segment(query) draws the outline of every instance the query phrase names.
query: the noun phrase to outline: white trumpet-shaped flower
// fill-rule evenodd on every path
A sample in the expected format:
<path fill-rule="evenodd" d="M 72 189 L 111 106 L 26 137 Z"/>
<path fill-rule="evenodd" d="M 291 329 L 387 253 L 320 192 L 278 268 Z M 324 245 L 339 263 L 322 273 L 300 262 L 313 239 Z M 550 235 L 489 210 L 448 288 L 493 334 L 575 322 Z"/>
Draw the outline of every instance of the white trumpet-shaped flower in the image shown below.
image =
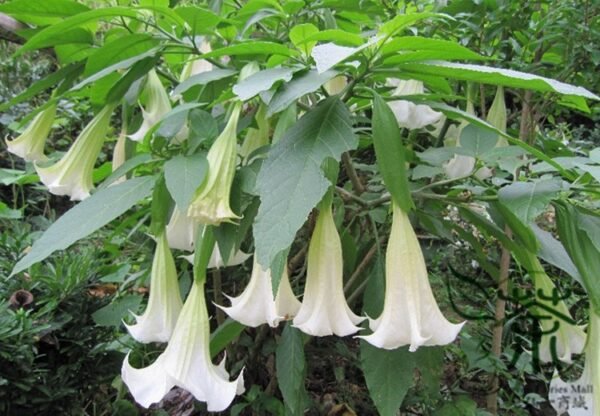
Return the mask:
<path fill-rule="evenodd" d="M 329 95 L 336 95 L 341 93 L 347 86 L 347 78 L 342 75 L 335 77 L 324 84 L 324 88 Z"/>
<path fill-rule="evenodd" d="M 127 139 L 126 134 L 122 132 L 119 136 L 115 145 L 113 149 L 112 164 L 112 171 L 113 173 L 121 166 L 125 163 L 126 157 L 126 143 Z M 112 185 L 120 183 L 126 180 L 126 176 L 122 176 L 114 181 Z"/>
<path fill-rule="evenodd" d="M 45 143 L 53 124 L 56 113 L 57 103 L 52 103 L 45 109 L 39 112 L 23 132 L 16 138 L 12 140 L 6 140 L 7 150 L 12 153 L 22 158 L 27 161 L 42 161 L 47 159 L 44 153 L 44 149 Z"/>
<path fill-rule="evenodd" d="M 283 273 L 279 284 L 275 301 L 277 314 L 287 320 L 295 317 L 301 307 L 301 303 L 294 294 L 291 286 L 287 267 L 284 267 Z"/>
<path fill-rule="evenodd" d="M 217 225 L 225 221 L 229 221 L 241 218 L 232 211 L 230 204 L 230 193 L 236 169 L 237 143 L 236 136 L 238 121 L 241 109 L 241 103 L 236 103 L 228 122 L 225 128 L 212 145 L 207 155 L 207 159 L 209 167 L 207 176 L 201 186 L 197 189 L 194 197 L 188 208 L 187 215 L 203 223 Z"/>
<path fill-rule="evenodd" d="M 269 269 L 264 270 L 261 265 L 257 262 L 255 256 L 251 277 L 247 286 L 239 296 L 235 297 L 226 296 L 231 301 L 231 306 L 227 307 L 217 305 L 233 319 L 247 326 L 256 327 L 265 323 L 272 327 L 276 327 L 283 317 L 277 314 L 275 300 L 273 295 L 271 273 Z"/>
<path fill-rule="evenodd" d="M 292 293 L 286 268 L 284 268 L 276 298 L 273 295 L 272 278 L 270 269 L 265 271 L 257 261 L 255 256 L 251 277 L 247 286 L 242 293 L 237 297 L 233 297 L 227 296 L 231 303 L 231 307 L 217 306 L 227 313 L 231 318 L 247 326 L 256 327 L 265 323 L 275 328 L 279 322 L 295 314 L 300 306 L 299 302 Z"/>
<path fill-rule="evenodd" d="M 454 157 L 444 164 L 443 168 L 447 176 L 453 179 L 469 175 L 473 171 L 476 161 L 474 157 L 460 154 L 455 154 Z M 460 147 L 460 138 L 462 131 L 469 123 L 465 120 L 463 120 L 458 127 L 452 130 L 452 136 L 448 135 L 450 132 L 450 128 L 447 133 L 447 140 L 445 140 L 446 144 Z M 474 107 L 472 101 L 468 99 L 467 102 L 466 112 L 473 115 L 475 114 Z"/>
<path fill-rule="evenodd" d="M 341 241 L 333 219 L 331 203 L 323 205 L 319 213 L 309 246 L 307 262 L 307 275 L 302 304 L 293 321 L 293 325 L 309 335 L 318 336 L 334 335 L 343 336 L 352 334 L 361 329 L 356 325 L 365 319 L 354 314 L 349 307 L 344 296 L 343 285 L 343 265 Z"/>
<path fill-rule="evenodd" d="M 224 367 L 224 359 L 217 367 L 212 363 L 209 350 L 210 334 L 209 319 L 205 300 L 203 283 L 195 281 L 186 300 L 170 340 L 165 350 L 154 363 L 144 368 L 136 369 L 129 364 L 129 354 L 124 360 L 121 372 L 122 379 L 129 389 L 136 402 L 145 407 L 158 402 L 176 385 L 188 391 L 198 400 L 207 403 L 208 412 L 224 411 L 231 403 L 236 395 L 244 392 L 242 373 L 236 380 L 229 381 L 229 376 Z"/>
<path fill-rule="evenodd" d="M 145 86 L 143 92 L 146 98 L 146 106 L 142 108 L 142 123 L 138 130 L 134 133 L 129 135 L 130 139 L 138 142 L 142 141 L 149 130 L 166 114 L 171 111 L 171 104 L 167 93 L 155 70 L 151 70 L 148 74 Z"/>
<path fill-rule="evenodd" d="M 532 270 L 530 273 L 533 279 L 536 292 L 536 299 L 538 304 L 545 307 L 536 306 L 533 311 L 539 319 L 542 330 L 542 335 L 540 344 L 538 347 L 539 359 L 544 362 L 552 362 L 554 354 L 558 360 L 571 364 L 573 354 L 581 354 L 585 346 L 586 338 L 585 333 L 581 327 L 572 324 L 558 316 L 559 314 L 565 317 L 572 316 L 563 300 L 553 299 L 555 290 L 555 286 L 543 269 L 538 259 L 534 256 L 530 256 L 536 270 Z M 553 353 L 553 338 L 554 338 L 555 351 Z"/>
<path fill-rule="evenodd" d="M 226 262 L 223 258 L 217 245 L 215 245 L 208 263 L 207 268 L 210 269 L 228 267 L 235 266 L 244 263 L 251 255 L 243 252 L 240 250 L 230 255 L 228 260 Z M 180 256 L 187 260 L 190 264 L 194 265 L 194 253 L 186 256 Z"/>
<path fill-rule="evenodd" d="M 240 148 L 239 153 L 246 164 L 254 151 L 269 144 L 270 125 L 266 115 L 267 113 L 267 107 L 262 103 L 257 110 L 255 118 L 258 128 L 248 128 L 243 144 Z"/>
<path fill-rule="evenodd" d="M 92 174 L 95 162 L 102 148 L 108 128 L 114 105 L 107 105 L 89 122 L 60 161 L 48 167 L 41 167 L 35 162 L 35 167 L 42 183 L 46 185 L 51 193 L 57 195 L 69 195 L 71 200 L 82 200 L 89 196 L 93 185 Z"/>
<path fill-rule="evenodd" d="M 170 247 L 176 249 L 187 251 L 193 251 L 200 222 L 193 218 L 189 217 L 176 206 L 175 207 L 166 228 L 167 239 Z"/>
<path fill-rule="evenodd" d="M 208 72 L 213 69 L 213 65 L 208 61 L 204 59 L 194 59 L 189 61 L 185 64 L 180 76 L 180 82 L 184 81 L 190 77 L 204 72 Z M 204 40 L 200 45 L 199 50 L 203 55 L 212 51 L 210 43 Z"/>
<path fill-rule="evenodd" d="M 404 100 L 395 100 L 388 103 L 400 127 L 411 129 L 418 129 L 437 122 L 442 117 L 442 113 L 434 111 L 429 106 L 421 104 L 416 104 L 410 101 Z M 424 87 L 423 82 L 415 80 L 400 80 L 390 79 L 387 83 L 396 87 L 391 96 L 398 97 L 412 95 L 424 94 Z"/>
<path fill-rule="evenodd" d="M 561 379 L 556 371 L 549 387 L 549 401 L 559 415 L 580 416 L 600 416 L 600 397 L 597 392 L 600 391 L 600 315 L 595 314 L 592 309 L 590 312 L 590 323 L 588 327 L 588 339 L 585 351 L 586 356 L 584 370 L 580 378 L 572 382 L 566 382 Z"/>
<path fill-rule="evenodd" d="M 134 315 L 137 323 L 133 325 L 125 325 L 133 338 L 142 343 L 159 342 L 167 342 L 170 338 L 175 326 L 183 304 L 180 294 L 175 263 L 168 245 L 164 231 L 158 238 L 151 270 L 150 291 L 148 303 L 144 314 L 140 316 Z"/>
<path fill-rule="evenodd" d="M 370 321 L 370 327 L 374 332 L 370 335 L 359 337 L 379 348 L 394 349 L 408 344 L 410 351 L 416 351 L 420 346 L 445 345 L 453 341 L 464 324 L 453 324 L 446 320 L 439 308 L 434 297 L 429 283 L 427 270 L 420 245 L 407 214 L 393 203 L 393 221 L 386 253 L 386 265 L 385 276 L 386 288 L 383 311 L 380 317 Z"/>

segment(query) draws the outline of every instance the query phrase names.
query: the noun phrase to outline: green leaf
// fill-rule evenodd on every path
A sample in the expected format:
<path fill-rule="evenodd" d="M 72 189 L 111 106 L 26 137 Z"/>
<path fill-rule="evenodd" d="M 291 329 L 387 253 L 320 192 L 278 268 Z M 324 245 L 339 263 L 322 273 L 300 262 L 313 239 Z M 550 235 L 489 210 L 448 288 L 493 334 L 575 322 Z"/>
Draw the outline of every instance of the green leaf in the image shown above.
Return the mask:
<path fill-rule="evenodd" d="M 294 416 L 303 414 L 306 393 L 304 383 L 306 362 L 305 361 L 302 333 L 288 323 L 284 329 L 276 350 L 276 372 L 280 390 L 286 406 Z"/>
<path fill-rule="evenodd" d="M 531 252 L 536 253 L 539 248 L 539 244 L 535 236 L 528 223 L 524 222 L 516 215 L 511 206 L 507 206 L 499 201 L 490 202 L 490 213 L 495 220 L 503 226 L 506 225 L 511 229 L 516 238 L 516 243 L 524 247 Z"/>
<path fill-rule="evenodd" d="M 278 43 L 263 41 L 252 41 L 232 45 L 221 48 L 200 56 L 203 58 L 215 58 L 223 56 L 252 55 L 273 55 L 292 56 L 294 55 L 294 51 L 283 45 Z"/>
<path fill-rule="evenodd" d="M 208 163 L 204 154 L 196 154 L 189 156 L 179 155 L 169 160 L 165 164 L 165 175 L 167 186 L 180 211 L 186 210 L 195 192 L 204 180 L 208 171 Z"/>
<path fill-rule="evenodd" d="M 142 301 L 142 296 L 138 295 L 127 295 L 115 298 L 111 303 L 94 312 L 91 316 L 95 323 L 100 326 L 112 326 L 117 327 L 121 326 L 123 319 L 131 313 L 136 313 Z"/>
<path fill-rule="evenodd" d="M 600 314 L 600 278 L 600 248 L 596 245 L 594 240 L 600 236 L 600 218 L 580 208 L 563 201 L 553 203 L 556 211 L 557 229 L 561 241 L 580 274 L 585 288 L 589 296 L 591 305 L 596 314 Z"/>
<path fill-rule="evenodd" d="M 427 74 L 486 84 L 507 86 L 513 88 L 520 88 L 534 90 L 544 92 L 554 92 L 567 95 L 571 95 L 585 97 L 591 99 L 600 100 L 598 96 L 581 87 L 574 86 L 554 80 L 535 75 L 512 70 L 477 65 L 456 63 L 441 61 L 421 63 L 398 64 L 397 68 L 408 78 L 413 74 Z"/>
<path fill-rule="evenodd" d="M 452 17 L 443 14 L 427 12 L 422 13 L 414 13 L 397 15 L 397 16 L 388 22 L 382 25 L 379 30 L 380 33 L 386 35 L 392 35 L 417 22 L 429 18 L 450 18 Z"/>
<path fill-rule="evenodd" d="M 336 76 L 338 72 L 333 70 L 320 73 L 315 70 L 311 70 L 296 77 L 291 81 L 282 85 L 272 98 L 269 103 L 267 115 L 269 117 L 287 108 L 299 98 L 307 94 L 315 91 L 328 81 Z"/>
<path fill-rule="evenodd" d="M 53 37 L 80 25 L 106 18 L 115 17 L 137 17 L 137 12 L 131 8 L 123 7 L 110 7 L 106 8 L 101 8 L 81 13 L 65 19 L 58 23 L 44 29 L 34 35 L 17 51 L 15 55 L 19 55 L 25 52 L 37 49 L 44 47 L 47 40 Z"/>
<path fill-rule="evenodd" d="M 71 88 L 71 91 L 75 91 L 80 89 L 98 80 L 107 76 L 115 74 L 119 70 L 128 68 L 132 66 L 136 63 L 147 58 L 157 55 L 159 48 L 155 48 L 135 56 L 116 63 L 109 66 L 101 70 L 86 78 Z"/>
<path fill-rule="evenodd" d="M 396 416 L 405 397 L 413 382 L 413 372 L 416 365 L 416 354 L 409 352 L 407 348 L 401 348 L 394 350 L 379 349 L 364 341 L 360 341 L 360 351 L 361 365 L 370 395 L 378 411 L 381 416 Z"/>
<path fill-rule="evenodd" d="M 499 137 L 491 131 L 479 127 L 474 125 L 468 125 L 461 131 L 460 138 L 460 144 L 462 148 L 469 151 L 472 156 L 478 157 L 494 148 Z"/>
<path fill-rule="evenodd" d="M 257 188 L 261 201 L 254 228 L 254 236 L 259 263 L 265 267 L 269 267 L 277 254 L 291 245 L 297 231 L 305 221 L 310 212 L 324 196 L 331 184 L 324 176 L 321 166 L 328 157 L 339 161 L 342 153 L 356 148 L 358 141 L 352 130 L 351 115 L 344 103 L 336 97 L 330 97 L 302 117 L 294 126 L 287 130 L 283 138 L 272 147 L 261 169 L 257 179 Z"/>
<path fill-rule="evenodd" d="M 11 275 L 21 272 L 33 264 L 43 260 L 55 251 L 68 248 L 73 243 L 89 235 L 110 222 L 128 210 L 138 201 L 150 195 L 156 179 L 150 175 L 129 180 L 117 185 L 100 190 L 69 210 L 47 229 L 41 237 L 34 243 L 32 248 L 26 256 L 19 260 L 12 271 Z"/>
<path fill-rule="evenodd" d="M 403 210 L 407 212 L 414 208 L 414 204 L 412 200 L 407 176 L 405 151 L 397 121 L 391 109 L 383 99 L 375 93 L 373 104 L 373 118 L 372 122 L 373 140 L 378 166 L 385 184 L 389 191 L 395 203 Z"/>
<path fill-rule="evenodd" d="M 22 218 L 23 214 L 21 210 L 15 210 L 8 207 L 5 203 L 1 202 L 0 203 L 0 218 L 7 219 L 17 219 Z"/>
<path fill-rule="evenodd" d="M 448 59 L 457 60 L 486 60 L 490 58 L 481 55 L 455 42 L 445 40 L 428 38 L 417 36 L 405 36 L 396 38 L 388 42 L 382 47 L 381 51 L 382 55 L 396 54 L 383 60 L 385 65 L 394 65 L 405 62 L 412 61 L 435 60 L 444 60 Z M 401 51 L 404 53 L 397 55 L 395 52 Z"/>
<path fill-rule="evenodd" d="M 131 34 L 118 38 L 106 43 L 101 47 L 95 50 L 93 54 L 89 56 L 84 73 L 86 77 L 96 73 L 105 68 L 141 54 L 157 46 L 160 41 L 150 35 L 141 33 Z"/>
<path fill-rule="evenodd" d="M 214 28 L 223 20 L 211 11 L 200 7 L 194 6 L 183 6 L 175 9 L 175 12 L 185 20 L 190 27 L 191 31 L 194 35 L 203 34 L 214 34 Z"/>
<path fill-rule="evenodd" d="M 342 30 L 338 29 L 329 29 L 311 35 L 304 39 L 301 43 L 316 41 L 328 41 L 347 46 L 359 46 L 364 43 L 364 39 L 359 35 Z"/>
<path fill-rule="evenodd" d="M 210 349 L 211 359 L 214 359 L 219 353 L 225 349 L 228 344 L 238 337 L 245 328 L 245 326 L 236 321 L 232 320 L 231 318 L 227 318 L 211 335 L 210 342 Z"/>
<path fill-rule="evenodd" d="M 528 153 L 545 162 L 555 169 L 564 177 L 571 180 L 575 180 L 577 177 L 569 173 L 561 164 L 549 157 L 543 152 L 528 144 L 521 140 L 515 138 L 500 130 L 483 120 L 462 110 L 446 105 L 446 104 L 433 101 L 425 101 L 421 103 L 428 105 L 433 109 L 443 112 L 450 119 L 466 120 L 470 123 L 490 131 L 507 139 L 510 144 L 518 146 Z"/>
<path fill-rule="evenodd" d="M 59 22 L 65 18 L 80 13 L 91 10 L 86 6 L 73 0 L 46 0 L 42 1 L 20 0 L 14 0 L 8 3 L 0 4 L 0 12 L 16 17 L 20 21 L 42 26 Z"/>
<path fill-rule="evenodd" d="M 306 39 L 311 36 L 319 32 L 318 28 L 312 24 L 308 23 L 297 25 L 290 29 L 289 33 L 289 37 L 292 42 L 297 48 L 301 49 L 305 56 L 310 56 L 312 48 L 316 45 L 317 41 L 307 41 Z"/>
<path fill-rule="evenodd" d="M 233 92 L 237 95 L 240 100 L 245 101 L 264 91 L 269 90 L 276 82 L 281 81 L 288 82 L 292 79 L 294 72 L 298 69 L 292 68 L 278 67 L 280 68 L 273 68 L 260 71 L 250 76 L 237 84 L 233 86 Z"/>
<path fill-rule="evenodd" d="M 19 103 L 26 101 L 47 89 L 52 87 L 61 81 L 74 77 L 77 77 L 83 69 L 83 63 L 74 63 L 63 67 L 58 70 L 39 80 L 34 83 L 23 92 L 9 100 L 8 102 L 0 105 L 0 111 L 4 111 L 9 108 L 10 108 Z"/>
<path fill-rule="evenodd" d="M 235 70 L 227 69 L 214 69 L 207 72 L 200 73 L 192 76 L 181 83 L 173 90 L 172 94 L 173 96 L 182 94 L 194 86 L 199 85 L 205 85 L 211 82 L 226 78 L 232 76 L 237 73 Z"/>
<path fill-rule="evenodd" d="M 482 414 L 477 412 L 477 404 L 473 400 L 468 397 L 464 396 L 459 396 L 453 401 L 444 405 L 443 407 L 437 410 L 433 414 L 433 416 L 476 416 Z"/>
<path fill-rule="evenodd" d="M 157 57 L 152 56 L 143 59 L 135 63 L 110 89 L 106 96 L 106 103 L 118 103 L 127 93 L 135 82 L 144 76 L 157 65 Z"/>
<path fill-rule="evenodd" d="M 118 179 L 125 175 L 134 169 L 153 160 L 151 155 L 148 153 L 140 153 L 131 158 L 127 160 L 106 178 L 97 188 L 98 191 L 107 187 L 113 183 Z"/>
<path fill-rule="evenodd" d="M 562 181 L 558 178 L 552 178 L 550 179 L 544 179 L 533 182 L 515 182 L 500 189 L 498 193 L 498 197 L 499 201 L 511 210 L 523 223 L 528 224 L 532 223 L 537 217 L 545 211 L 548 205 L 557 195 L 562 189 Z"/>
<path fill-rule="evenodd" d="M 566 251 L 562 243 L 553 237 L 552 233 L 551 233 L 541 229 L 536 224 L 532 224 L 531 227 L 540 245 L 540 249 L 538 253 L 539 257 L 548 263 L 562 270 L 568 274 L 579 283 L 583 285 L 582 277 Z"/>

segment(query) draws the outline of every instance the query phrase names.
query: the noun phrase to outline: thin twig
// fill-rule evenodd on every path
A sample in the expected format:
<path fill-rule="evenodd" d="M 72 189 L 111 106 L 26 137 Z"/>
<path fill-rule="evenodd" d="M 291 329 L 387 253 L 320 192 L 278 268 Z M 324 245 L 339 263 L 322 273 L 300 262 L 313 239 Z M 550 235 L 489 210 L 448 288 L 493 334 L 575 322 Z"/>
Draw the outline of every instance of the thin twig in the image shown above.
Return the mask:
<path fill-rule="evenodd" d="M 360 179 L 356 171 L 353 166 L 351 158 L 348 152 L 344 152 L 342 155 L 342 162 L 347 175 L 348 175 L 357 195 L 361 194 L 366 190 Z"/>

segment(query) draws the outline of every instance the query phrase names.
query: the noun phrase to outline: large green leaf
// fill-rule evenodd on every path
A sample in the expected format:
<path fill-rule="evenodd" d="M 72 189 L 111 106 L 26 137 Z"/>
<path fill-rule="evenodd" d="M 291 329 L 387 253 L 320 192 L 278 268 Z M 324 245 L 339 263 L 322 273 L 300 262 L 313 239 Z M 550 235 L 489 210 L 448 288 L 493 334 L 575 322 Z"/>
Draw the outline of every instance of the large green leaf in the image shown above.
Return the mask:
<path fill-rule="evenodd" d="M 214 58 L 224 56 L 247 55 L 275 55 L 292 56 L 294 55 L 294 51 L 283 45 L 278 43 L 263 41 L 252 41 L 250 42 L 240 43 L 224 47 L 202 55 L 203 58 Z"/>
<path fill-rule="evenodd" d="M 543 213 L 548 205 L 562 189 L 562 181 L 556 177 L 549 179 L 544 179 L 533 182 L 515 182 L 500 189 L 498 193 L 499 201 L 510 209 L 523 223 L 528 224 L 534 221 L 539 215 Z"/>
<path fill-rule="evenodd" d="M 463 150 L 468 150 L 473 157 L 478 157 L 494 148 L 499 137 L 493 132 L 471 124 L 462 129 L 460 136 L 460 144 Z"/>
<path fill-rule="evenodd" d="M 538 256 L 548 263 L 564 271 L 581 284 L 583 284 L 583 282 L 580 274 L 561 242 L 556 239 L 551 233 L 541 229 L 536 224 L 532 224 L 531 227 L 540 245 Z"/>
<path fill-rule="evenodd" d="M 46 25 L 59 22 L 65 18 L 80 13 L 85 12 L 90 10 L 86 5 L 70 0 L 45 0 L 41 1 L 21 0 L 14 0 L 4 4 L 0 4 L 0 12 L 16 17 L 20 21 L 37 25 Z"/>
<path fill-rule="evenodd" d="M 106 18 L 117 17 L 137 17 L 137 12 L 133 9 L 125 7 L 110 7 L 106 8 L 100 8 L 86 12 L 81 13 L 65 19 L 60 22 L 46 28 L 35 34 L 17 51 L 17 55 L 21 54 L 25 52 L 45 47 L 48 40 L 64 32 L 84 24 Z"/>
<path fill-rule="evenodd" d="M 386 35 L 392 35 L 419 21 L 430 18 L 450 18 L 450 16 L 438 13 L 424 12 L 422 13 L 416 13 L 400 14 L 395 17 L 391 20 L 382 25 L 379 30 L 380 33 Z"/>
<path fill-rule="evenodd" d="M 292 415 L 302 415 L 306 394 L 304 385 L 305 371 L 306 366 L 302 333 L 297 329 L 287 324 L 284 329 L 276 350 L 276 370 L 279 387 L 287 407 Z"/>
<path fill-rule="evenodd" d="M 214 34 L 214 27 L 223 20 L 211 11 L 197 6 L 183 6 L 175 9 L 175 12 L 183 18 L 191 28 L 191 30 L 194 35 L 201 34 Z"/>
<path fill-rule="evenodd" d="M 208 163 L 204 154 L 196 154 L 190 156 L 178 155 L 171 159 L 165 163 L 165 175 L 167 187 L 178 207 L 181 211 L 185 210 L 188 206 L 195 192 L 204 180 L 208 169 Z"/>
<path fill-rule="evenodd" d="M 148 51 L 158 45 L 159 40 L 148 34 L 140 33 L 135 34 L 130 34 L 113 40 L 105 44 L 90 55 L 87 61 L 84 73 L 86 77 L 96 73 L 105 68 Z"/>
<path fill-rule="evenodd" d="M 181 83 L 173 90 L 172 95 L 174 96 L 182 94 L 191 88 L 197 85 L 205 85 L 211 82 L 226 78 L 232 76 L 237 73 L 235 70 L 229 69 L 222 69 L 218 68 L 210 71 L 200 73 L 192 76 L 187 79 Z"/>
<path fill-rule="evenodd" d="M 375 94 L 373 104 L 373 118 L 372 123 L 373 141 L 378 165 L 385 184 L 389 191 L 395 203 L 403 210 L 407 212 L 411 210 L 414 206 L 411 196 L 407 176 L 405 151 L 399 127 L 393 112 L 387 104 L 380 96 Z"/>
<path fill-rule="evenodd" d="M 237 84 L 233 88 L 233 92 L 237 95 L 240 100 L 245 101 L 264 91 L 269 90 L 276 82 L 281 81 L 288 82 L 292 79 L 294 72 L 298 69 L 294 68 L 278 67 L 280 68 L 272 68 L 260 71 L 248 77 Z"/>
<path fill-rule="evenodd" d="M 325 83 L 336 76 L 337 72 L 332 70 L 320 73 L 315 70 L 311 70 L 296 77 L 289 82 L 284 84 L 274 95 L 270 101 L 267 115 L 270 116 L 287 108 L 299 98 L 306 94 L 315 91 Z"/>
<path fill-rule="evenodd" d="M 465 64 L 440 61 L 435 62 L 399 64 L 397 68 L 406 76 L 427 74 L 486 84 L 499 85 L 515 88 L 529 89 L 544 92 L 554 92 L 567 95 L 581 96 L 591 99 L 600 100 L 600 97 L 581 87 L 574 86 L 554 80 L 531 74 L 513 70 L 469 64 Z"/>
<path fill-rule="evenodd" d="M 600 314 L 600 247 L 594 242 L 600 235 L 600 218 L 580 208 L 563 201 L 554 202 L 556 212 L 557 228 L 560 239 L 569 255 L 579 272 L 593 308 L 596 314 Z"/>
<path fill-rule="evenodd" d="M 409 389 L 413 383 L 413 371 L 417 364 L 416 359 L 416 354 L 409 352 L 407 348 L 401 348 L 394 350 L 379 349 L 362 340 L 361 342 L 360 353 L 363 372 L 370 395 L 378 411 L 381 416 L 396 416 L 403 401 Z"/>
<path fill-rule="evenodd" d="M 395 55 L 391 56 L 385 59 L 384 64 L 391 65 L 411 61 L 417 61 L 437 59 L 485 60 L 490 58 L 481 55 L 455 42 L 439 39 L 435 39 L 416 36 L 397 37 L 388 42 L 382 47 L 381 52 L 383 55 L 394 54 Z M 395 54 L 400 51 L 404 52 L 401 54 Z"/>
<path fill-rule="evenodd" d="M 149 176 L 132 179 L 116 185 L 98 191 L 71 209 L 50 226 L 44 233 L 33 245 L 29 253 L 16 263 L 11 275 L 21 272 L 33 264 L 43 260 L 55 251 L 68 248 L 73 243 L 89 235 L 124 213 L 138 201 L 150 195 L 156 178 Z"/>
<path fill-rule="evenodd" d="M 376 42 L 379 38 L 373 37 L 368 42 L 356 47 L 349 47 L 337 45 L 334 43 L 328 43 L 319 45 L 313 48 L 311 55 L 315 61 L 316 67 L 319 73 L 327 71 L 348 58 L 367 48 Z"/>
<path fill-rule="evenodd" d="M 245 326 L 240 323 L 229 318 L 228 318 L 211 334 L 210 343 L 210 350 L 211 358 L 215 358 L 231 342 L 238 337 L 245 328 Z"/>
<path fill-rule="evenodd" d="M 352 130 L 350 114 L 344 103 L 332 96 L 310 111 L 285 133 L 282 139 L 273 146 L 264 162 L 257 179 L 257 188 L 261 201 L 254 228 L 254 236 L 258 260 L 261 265 L 269 267 L 277 254 L 288 247 L 293 241 L 297 231 L 305 221 L 310 212 L 322 198 L 331 185 L 325 177 L 321 167 L 326 158 L 332 158 L 339 161 L 342 153 L 355 148 L 358 142 Z"/>

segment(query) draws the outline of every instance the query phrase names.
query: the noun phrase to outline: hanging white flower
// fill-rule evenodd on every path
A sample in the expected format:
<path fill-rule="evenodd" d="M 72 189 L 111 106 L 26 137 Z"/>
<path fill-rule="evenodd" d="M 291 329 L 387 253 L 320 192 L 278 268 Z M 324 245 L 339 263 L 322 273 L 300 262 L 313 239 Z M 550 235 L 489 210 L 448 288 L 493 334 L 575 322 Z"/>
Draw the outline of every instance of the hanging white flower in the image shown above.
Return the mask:
<path fill-rule="evenodd" d="M 166 229 L 166 233 L 169 245 L 172 248 L 187 251 L 193 251 L 200 222 L 193 218 L 189 217 L 176 206 L 175 205 Z"/>
<path fill-rule="evenodd" d="M 553 337 L 555 340 L 555 354 L 557 359 L 567 363 L 572 363 L 572 354 L 581 354 L 585 346 L 586 336 L 582 328 L 566 321 L 555 314 L 558 313 L 566 317 L 572 317 L 564 301 L 560 300 L 554 302 L 552 298 L 555 290 L 555 286 L 544 270 L 536 256 L 531 255 L 532 264 L 537 270 L 530 271 L 534 284 L 537 303 L 548 308 L 549 311 L 539 306 L 532 309 L 536 316 L 540 318 L 540 324 L 543 333 L 541 338 L 541 342 L 538 347 L 539 359 L 544 362 L 553 362 L 553 354 L 552 349 Z M 559 325 L 556 331 L 556 325 Z"/>
<path fill-rule="evenodd" d="M 233 319 L 247 326 L 256 327 L 265 323 L 272 327 L 276 327 L 283 317 L 277 313 L 275 300 L 273 294 L 271 274 L 270 269 L 264 270 L 261 265 L 257 262 L 255 256 L 250 280 L 247 286 L 239 296 L 235 297 L 226 296 L 231 301 L 231 306 L 227 307 L 217 305 Z"/>
<path fill-rule="evenodd" d="M 307 276 L 303 299 L 300 309 L 293 321 L 293 325 L 309 335 L 318 336 L 334 335 L 343 336 L 352 334 L 361 329 L 356 325 L 365 319 L 354 314 L 349 307 L 344 297 L 343 284 L 343 265 L 341 241 L 333 219 L 331 203 L 322 207 L 318 215 L 315 227 L 310 241 L 307 262 Z"/>
<path fill-rule="evenodd" d="M 71 200 L 81 200 L 88 197 L 93 186 L 92 174 L 95 162 L 102 148 L 114 107 L 112 104 L 104 107 L 86 126 L 60 161 L 50 166 L 42 167 L 36 162 L 35 167 L 42 183 L 46 185 L 51 193 L 57 195 L 69 195 Z"/>
<path fill-rule="evenodd" d="M 393 349 L 409 344 L 409 351 L 416 351 L 420 346 L 445 345 L 453 341 L 464 324 L 453 324 L 447 321 L 439 309 L 430 287 L 425 263 L 419 242 L 415 234 L 407 214 L 393 203 L 393 221 L 386 254 L 386 265 L 385 276 L 386 288 L 383 311 L 380 317 L 370 321 L 370 327 L 374 332 L 370 335 L 359 337 L 379 348 Z"/>
<path fill-rule="evenodd" d="M 139 342 L 145 343 L 156 342 L 168 342 L 175 327 L 182 305 L 182 301 L 179 288 L 175 263 L 168 246 L 166 236 L 164 232 L 157 239 L 151 272 L 149 300 L 144 314 L 140 316 L 134 315 L 137 323 L 133 325 L 125 325 L 131 335 Z"/>
<path fill-rule="evenodd" d="M 44 154 L 44 146 L 54 121 L 57 107 L 57 103 L 52 103 L 45 109 L 39 112 L 33 119 L 24 131 L 16 138 L 12 140 L 6 140 L 7 150 L 12 153 L 22 158 L 27 161 L 43 161 L 48 159 Z"/>
<path fill-rule="evenodd" d="M 226 261 L 223 259 L 217 244 L 215 245 L 208 263 L 207 268 L 209 269 L 229 267 L 239 265 L 245 262 L 251 255 L 243 252 L 240 250 L 234 253 L 230 254 L 229 259 Z M 193 266 L 194 258 L 194 254 L 191 254 L 187 256 L 180 256 L 185 259 Z"/>
<path fill-rule="evenodd" d="M 129 354 L 124 360 L 121 372 L 122 379 L 129 389 L 136 402 L 146 408 L 162 399 L 176 385 L 188 391 L 199 401 L 206 402 L 208 411 L 213 412 L 223 411 L 230 405 L 236 395 L 244 392 L 242 373 L 236 380 L 230 381 L 224 366 L 224 360 L 217 366 L 213 365 L 210 356 L 210 328 L 204 293 L 204 284 L 195 281 L 183 307 L 171 338 L 164 352 L 150 365 L 144 368 L 136 369 L 129 364 Z"/>
<path fill-rule="evenodd" d="M 408 129 L 418 129 L 437 122 L 442 117 L 442 113 L 434 111 L 429 106 L 421 104 L 416 104 L 410 101 L 404 100 L 396 100 L 387 102 L 395 116 L 399 126 Z M 424 86 L 421 81 L 413 80 L 406 80 L 388 79 L 388 85 L 397 86 L 391 95 L 395 97 L 400 97 L 410 95 L 419 95 L 424 93 Z"/>
<path fill-rule="evenodd" d="M 301 303 L 294 294 L 291 286 L 287 267 L 284 267 L 283 273 L 279 285 L 275 301 L 277 314 L 287 320 L 295 317 L 301 307 Z"/>
<path fill-rule="evenodd" d="M 213 65 L 208 61 L 200 58 L 201 59 L 194 59 L 189 61 L 185 64 L 180 77 L 180 82 L 184 81 L 190 77 L 204 72 L 208 72 L 213 69 Z M 203 55 L 212 51 L 210 43 L 205 40 L 203 40 L 200 45 L 199 50 Z"/>
<path fill-rule="evenodd" d="M 202 184 L 198 189 L 187 211 L 187 215 L 205 224 L 217 225 L 221 223 L 241 218 L 232 211 L 230 204 L 230 194 L 236 168 L 237 148 L 237 142 L 236 137 L 238 121 L 241 109 L 241 103 L 236 103 L 228 122 L 225 128 L 212 145 L 207 155 L 207 159 L 209 167 L 207 176 Z"/>
<path fill-rule="evenodd" d="M 148 72 L 145 86 L 143 92 L 146 98 L 146 105 L 142 109 L 142 124 L 136 132 L 128 136 L 132 140 L 139 142 L 143 140 L 145 136 L 152 127 L 161 120 L 163 116 L 171 111 L 172 107 L 167 93 L 155 70 L 154 69 Z"/>

